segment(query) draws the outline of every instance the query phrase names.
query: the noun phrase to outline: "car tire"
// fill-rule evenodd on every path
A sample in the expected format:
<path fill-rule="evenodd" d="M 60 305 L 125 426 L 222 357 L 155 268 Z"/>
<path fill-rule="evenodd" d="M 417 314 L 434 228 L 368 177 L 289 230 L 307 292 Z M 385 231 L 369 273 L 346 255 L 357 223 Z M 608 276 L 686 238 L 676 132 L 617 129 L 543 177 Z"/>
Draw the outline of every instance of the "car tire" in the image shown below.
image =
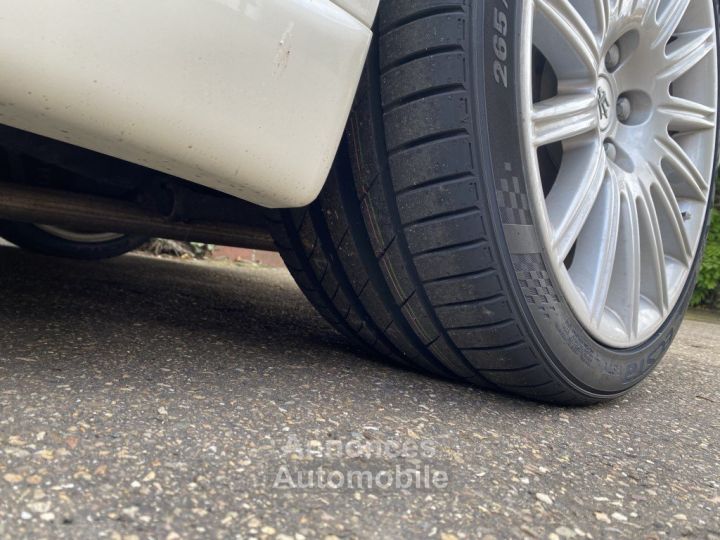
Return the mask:
<path fill-rule="evenodd" d="M 622 195 L 609 230 L 614 233 L 610 278 L 599 265 L 594 276 L 608 283 L 596 328 L 586 321 L 572 299 L 579 286 L 571 275 L 575 264 L 590 260 L 584 237 L 589 217 L 565 260 L 546 242 L 548 215 L 542 212 L 544 186 L 533 185 L 532 147 L 523 128 L 527 119 L 524 88 L 533 87 L 533 107 L 540 82 L 523 80 L 529 61 L 536 76 L 535 44 L 527 44 L 527 19 L 533 16 L 533 41 L 537 27 L 572 21 L 571 2 L 498 0 L 475 2 L 454 0 L 396 0 L 381 2 L 375 37 L 344 140 L 328 182 L 318 200 L 306 208 L 280 211 L 269 218 L 276 243 L 297 283 L 324 317 L 358 345 L 405 365 L 449 378 L 542 401 L 567 404 L 590 404 L 619 397 L 642 381 L 656 367 L 677 334 L 692 293 L 702 255 L 713 196 L 717 141 L 717 86 L 703 111 L 713 111 L 704 124 L 668 120 L 710 130 L 701 137 L 712 158 L 704 167 L 703 201 L 694 200 L 693 224 L 666 226 L 660 217 L 674 218 L 685 204 L 686 191 L 673 191 L 668 212 L 655 219 L 636 195 Z M 589 117 L 592 135 L 582 135 L 584 143 L 609 152 L 599 193 L 612 192 L 624 167 L 635 167 L 639 184 L 644 156 L 622 148 L 624 137 L 639 126 L 623 114 L 621 103 L 608 102 L 615 127 L 602 126 L 604 115 L 593 86 L 578 125 Z M 668 244 L 646 223 L 680 234 L 694 226 L 686 261 L 671 300 L 665 264 L 675 264 Z M 717 81 L 717 22 L 712 27 L 710 65 Z M 643 233 L 660 242 L 653 247 L 654 260 L 646 254 Z M 710 18 L 692 15 L 692 21 L 717 19 L 717 5 L 709 1 Z M 633 35 L 617 36 L 621 49 L 631 50 Z M 563 158 L 570 162 L 576 145 L 562 143 Z M 563 164 L 557 164 L 550 192 L 560 183 Z M 649 319 L 657 288 L 659 321 Z M 549 51 L 545 62 L 563 58 L 564 52 Z M 682 171 L 668 172 L 674 190 Z M 549 149 L 534 140 L 539 153 L 557 151 L 557 145 Z M 618 327 L 604 335 L 605 317 Z M 622 15 L 614 12 L 607 18 L 607 28 Z M 561 65 L 554 77 L 576 66 Z M 561 87 L 551 81 L 551 98 Z M 595 201 L 591 215 L 602 215 Z M 621 286 L 630 288 L 627 304 Z M 667 137 L 677 135 L 667 124 Z M 616 209 L 611 197 L 606 208 Z"/>
<path fill-rule="evenodd" d="M 143 236 L 106 233 L 101 234 L 78 232 L 61 228 L 14 222 L 1 222 L 0 227 L 0 237 L 23 249 L 48 256 L 85 260 L 99 260 L 117 257 L 134 250 L 146 243 L 149 239 Z"/>

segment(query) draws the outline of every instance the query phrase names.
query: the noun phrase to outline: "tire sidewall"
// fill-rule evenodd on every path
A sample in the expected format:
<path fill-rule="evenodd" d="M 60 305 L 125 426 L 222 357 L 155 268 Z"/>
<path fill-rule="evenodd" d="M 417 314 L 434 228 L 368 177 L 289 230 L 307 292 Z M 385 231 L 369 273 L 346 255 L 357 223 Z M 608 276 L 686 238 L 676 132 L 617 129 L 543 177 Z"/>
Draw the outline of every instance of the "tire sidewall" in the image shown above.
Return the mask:
<path fill-rule="evenodd" d="M 580 393 L 595 398 L 612 398 L 632 388 L 652 371 L 667 351 L 679 329 L 693 293 L 704 249 L 699 249 L 687 282 L 680 299 L 662 327 L 654 336 L 638 347 L 625 350 L 612 349 L 601 344 L 591 337 L 579 323 L 563 295 L 534 228 L 535 218 L 528 197 L 528 180 L 522 150 L 520 112 L 520 37 L 523 13 L 523 0 L 490 0 L 471 4 L 476 8 L 472 18 L 474 42 L 473 74 L 471 78 L 476 99 L 474 115 L 481 141 L 477 148 L 483 153 L 478 160 L 482 165 L 486 196 L 494 215 L 493 224 L 500 257 L 504 263 L 509 286 L 513 289 L 517 308 L 525 325 L 524 330 L 536 345 L 540 356 L 548 359 L 552 368 Z M 502 62 L 496 51 L 497 41 L 500 37 L 506 41 L 508 55 Z M 702 243 L 706 239 L 712 207 L 708 204 Z M 506 35 L 502 35 L 505 19 L 507 23 Z M 716 25 L 718 5 L 715 1 Z"/>

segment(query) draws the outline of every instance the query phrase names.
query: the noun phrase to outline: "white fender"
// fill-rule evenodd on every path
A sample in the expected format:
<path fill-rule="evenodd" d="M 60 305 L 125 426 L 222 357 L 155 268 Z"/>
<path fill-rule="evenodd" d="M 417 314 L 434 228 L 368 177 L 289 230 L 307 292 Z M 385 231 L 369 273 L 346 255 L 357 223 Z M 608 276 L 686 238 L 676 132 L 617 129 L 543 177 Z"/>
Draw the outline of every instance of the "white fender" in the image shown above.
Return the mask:
<path fill-rule="evenodd" d="M 67 142 L 168 173 L 270 207 L 300 206 L 311 202 L 322 188 L 343 131 L 369 46 L 377 0 L 128 0 L 1 0 L 0 7 L 0 123 Z"/>

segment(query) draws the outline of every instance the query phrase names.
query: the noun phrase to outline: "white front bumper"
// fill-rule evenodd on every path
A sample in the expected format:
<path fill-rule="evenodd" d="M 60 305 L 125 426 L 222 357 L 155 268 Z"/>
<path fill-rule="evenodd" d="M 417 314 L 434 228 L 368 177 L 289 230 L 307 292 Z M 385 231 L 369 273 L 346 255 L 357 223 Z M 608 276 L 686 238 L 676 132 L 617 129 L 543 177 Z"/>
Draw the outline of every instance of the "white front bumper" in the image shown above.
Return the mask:
<path fill-rule="evenodd" d="M 344 127 L 371 39 L 371 31 L 357 16 L 371 22 L 378 0 L 127 0 L 3 0 L 0 23 L 0 123 L 47 136 L 153 168 L 270 207 L 302 206 L 313 200 L 322 188 Z M 340 6 L 353 10 L 353 16 Z"/>

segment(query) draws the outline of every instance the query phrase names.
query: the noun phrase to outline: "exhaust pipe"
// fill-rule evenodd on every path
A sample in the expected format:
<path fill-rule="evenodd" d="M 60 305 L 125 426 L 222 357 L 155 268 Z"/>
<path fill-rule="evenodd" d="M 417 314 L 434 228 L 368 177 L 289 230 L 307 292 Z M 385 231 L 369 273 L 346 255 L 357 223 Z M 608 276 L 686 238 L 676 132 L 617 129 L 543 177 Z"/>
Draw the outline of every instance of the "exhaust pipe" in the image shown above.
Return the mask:
<path fill-rule="evenodd" d="M 45 188 L 9 183 L 0 183 L 0 219 L 20 222 L 59 226 L 91 232 L 109 232 L 150 236 L 181 241 L 196 242 L 271 251 L 277 250 L 270 233 L 262 227 L 222 222 L 196 221 L 189 222 L 175 221 L 159 213 L 150 212 L 130 202 Z"/>

